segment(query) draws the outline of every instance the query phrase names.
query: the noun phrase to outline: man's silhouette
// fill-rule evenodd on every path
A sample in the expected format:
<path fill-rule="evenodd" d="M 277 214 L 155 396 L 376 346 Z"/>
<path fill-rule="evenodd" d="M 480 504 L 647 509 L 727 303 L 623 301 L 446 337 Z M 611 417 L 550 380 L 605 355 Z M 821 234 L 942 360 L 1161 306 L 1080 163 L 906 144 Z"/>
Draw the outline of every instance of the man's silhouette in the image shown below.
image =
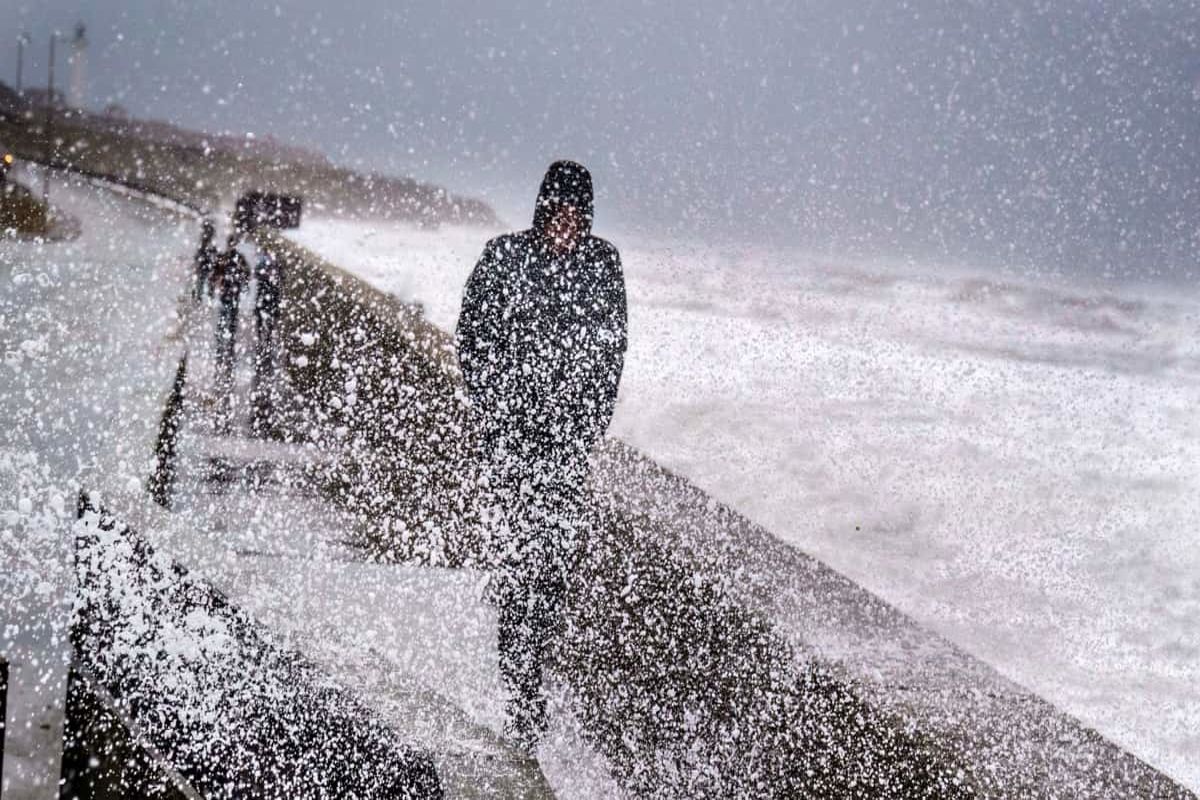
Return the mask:
<path fill-rule="evenodd" d="M 459 356 L 488 481 L 508 523 L 498 560 L 500 668 L 509 693 L 509 731 L 530 748 L 545 728 L 546 701 L 542 686 L 542 663 L 558 620 L 567 578 L 584 530 L 582 495 L 590 449 L 605 433 L 614 409 L 626 345 L 626 299 L 619 255 L 615 246 L 591 234 L 593 195 L 590 173 L 579 164 L 562 160 L 551 165 L 542 182 L 531 228 L 489 241 L 466 286 L 457 331 Z"/>
<path fill-rule="evenodd" d="M 216 336 L 216 382 L 220 408 L 218 428 L 223 431 L 228 431 L 232 421 L 232 403 L 234 383 L 235 349 L 238 328 L 239 306 L 241 294 L 250 276 L 249 266 L 244 256 L 238 251 L 239 235 L 235 232 L 228 236 L 226 250 L 218 255 L 212 279 L 216 283 L 219 302 Z"/>
<path fill-rule="evenodd" d="M 193 300 L 198 304 L 207 292 L 210 296 L 212 292 L 210 280 L 219 254 L 215 242 L 215 226 L 211 220 L 205 219 L 202 223 L 200 244 L 193 258 L 193 262 L 195 282 L 193 290 Z"/>

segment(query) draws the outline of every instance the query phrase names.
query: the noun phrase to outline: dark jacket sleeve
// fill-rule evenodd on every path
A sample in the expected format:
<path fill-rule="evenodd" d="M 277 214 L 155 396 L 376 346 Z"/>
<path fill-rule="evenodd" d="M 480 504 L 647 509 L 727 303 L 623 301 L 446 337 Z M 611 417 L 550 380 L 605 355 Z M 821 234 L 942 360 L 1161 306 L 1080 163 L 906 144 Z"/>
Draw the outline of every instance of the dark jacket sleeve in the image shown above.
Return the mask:
<path fill-rule="evenodd" d="M 504 339 L 502 333 L 503 297 L 501 277 L 501 263 L 497 241 L 493 240 L 487 244 L 466 285 L 456 331 L 457 354 L 468 396 L 474 406 L 485 412 L 491 411 L 494 401 L 489 390 L 493 373 L 503 358 Z"/>
<path fill-rule="evenodd" d="M 627 298 L 622 266 L 619 252 L 613 247 L 608 292 L 613 313 L 612 317 L 616 341 L 614 347 L 611 388 L 611 404 L 615 404 L 628 341 Z"/>
<path fill-rule="evenodd" d="M 593 442 L 602 437 L 607 430 L 615 409 L 627 345 L 627 298 L 620 256 L 615 247 L 608 245 L 603 263 L 605 267 L 601 289 L 605 318 L 602 328 L 602 361 L 597 390 L 597 403 L 593 429 L 587 437 Z"/>

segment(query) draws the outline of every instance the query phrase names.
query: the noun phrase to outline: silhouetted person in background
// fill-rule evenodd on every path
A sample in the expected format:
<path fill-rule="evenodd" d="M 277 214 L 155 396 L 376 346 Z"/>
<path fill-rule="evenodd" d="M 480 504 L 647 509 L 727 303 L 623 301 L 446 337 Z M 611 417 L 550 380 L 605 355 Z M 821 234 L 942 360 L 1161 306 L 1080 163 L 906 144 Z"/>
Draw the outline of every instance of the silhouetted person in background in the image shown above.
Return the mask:
<path fill-rule="evenodd" d="M 250 276 L 249 268 L 246 259 L 237 249 L 239 238 L 238 233 L 231 233 L 228 238 L 226 250 L 218 255 L 213 279 L 216 284 L 219 303 L 216 337 L 216 384 L 221 405 L 221 427 L 227 430 L 231 421 L 235 347 L 238 325 L 238 309 L 241 293 Z"/>
<path fill-rule="evenodd" d="M 559 619 L 565 587 L 585 531 L 583 498 L 588 452 L 606 431 L 614 409 L 626 345 L 626 298 L 619 254 L 614 245 L 592 235 L 593 192 L 590 174 L 579 164 L 562 160 L 551 165 L 540 187 L 532 228 L 489 241 L 466 286 L 457 330 L 459 358 L 479 439 L 486 480 L 507 521 L 496 576 L 499 622 L 500 669 L 509 694 L 509 730 L 526 748 L 535 745 L 546 724 L 546 700 L 542 684 L 542 664 Z"/>
<path fill-rule="evenodd" d="M 193 291 L 193 299 L 197 304 L 202 300 L 206 292 L 211 296 L 210 278 L 215 267 L 218 255 L 218 251 L 214 243 L 215 233 L 215 226 L 211 220 L 205 219 L 202 224 L 201 241 L 193 260 L 195 283 Z"/>
<path fill-rule="evenodd" d="M 271 395 L 275 372 L 274 351 L 274 332 L 278 318 L 281 298 L 281 263 L 266 249 L 260 251 L 254 272 L 256 284 L 255 303 L 256 335 L 254 364 L 253 407 L 253 421 L 256 434 L 264 434 L 272 413 Z"/>

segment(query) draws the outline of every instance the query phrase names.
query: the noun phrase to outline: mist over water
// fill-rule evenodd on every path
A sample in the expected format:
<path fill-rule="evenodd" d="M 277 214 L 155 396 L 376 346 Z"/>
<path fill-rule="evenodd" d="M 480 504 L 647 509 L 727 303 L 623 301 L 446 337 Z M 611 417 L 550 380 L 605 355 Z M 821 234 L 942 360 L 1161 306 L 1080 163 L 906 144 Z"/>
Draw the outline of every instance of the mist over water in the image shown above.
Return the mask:
<path fill-rule="evenodd" d="M 216 131 L 250 131 L 318 149 L 339 163 L 432 180 L 491 199 L 512 225 L 522 225 L 542 168 L 556 156 L 584 161 L 597 176 L 599 229 L 728 242 L 795 244 L 828 254 L 942 260 L 1136 280 L 1186 279 L 1195 272 L 1200 245 L 1194 210 L 1200 206 L 1200 6 L 1195 2 L 1024 2 L 1002 4 L 933 2 L 635 3 L 458 2 L 401 10 L 384 3 L 331 4 L 308 1 L 281 4 L 150 2 L 84 5 L 57 0 L 9 5 L 4 15 L 43 42 L 51 24 L 69 31 L 80 17 L 89 25 L 92 106 L 119 103 L 130 111 Z M 44 52 L 32 47 L 26 73 L 44 81 Z M 14 63 L 15 43 L 0 41 L 0 63 Z"/>

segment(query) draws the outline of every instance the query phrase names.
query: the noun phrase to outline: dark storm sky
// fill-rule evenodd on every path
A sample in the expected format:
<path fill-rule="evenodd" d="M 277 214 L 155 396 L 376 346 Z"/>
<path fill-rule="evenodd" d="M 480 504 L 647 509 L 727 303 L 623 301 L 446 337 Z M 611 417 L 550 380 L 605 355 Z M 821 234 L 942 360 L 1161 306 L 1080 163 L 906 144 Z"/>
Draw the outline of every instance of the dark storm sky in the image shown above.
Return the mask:
<path fill-rule="evenodd" d="M 82 18 L 90 31 L 90 101 L 210 130 L 253 131 L 321 149 L 343 163 L 435 180 L 494 199 L 514 224 L 517 204 L 529 204 L 544 164 L 561 155 L 583 160 L 597 176 L 600 227 L 695 236 L 715 241 L 769 237 L 826 251 L 936 257 L 1153 276 L 1188 274 L 1200 259 L 1200 2 L 918 2 L 700 3 L 683 0 L 650 3 L 444 2 L 407 9 L 381 2 L 86 2 L 2 0 L 7 34 L 0 43 L 0 76 L 13 80 L 16 32 L 26 28 L 36 39 L 26 73 L 44 81 L 46 36 L 53 25 L 68 31 Z"/>

